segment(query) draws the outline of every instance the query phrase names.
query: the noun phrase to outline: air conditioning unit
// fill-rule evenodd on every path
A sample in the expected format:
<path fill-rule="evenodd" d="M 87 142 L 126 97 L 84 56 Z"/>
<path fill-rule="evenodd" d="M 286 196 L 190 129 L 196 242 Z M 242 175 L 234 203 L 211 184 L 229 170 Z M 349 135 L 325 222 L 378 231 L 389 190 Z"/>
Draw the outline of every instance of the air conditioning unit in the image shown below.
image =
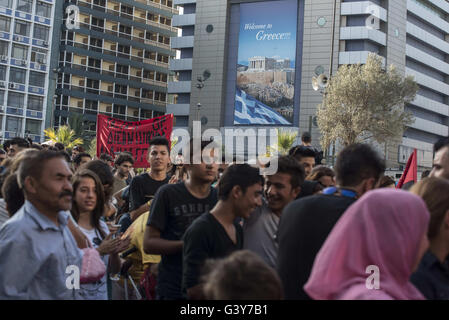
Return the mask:
<path fill-rule="evenodd" d="M 43 46 L 48 47 L 49 46 L 49 42 L 47 41 L 43 41 Z"/>
<path fill-rule="evenodd" d="M 140 116 L 139 115 L 139 111 L 137 110 L 136 110 L 133 112 L 133 116 L 136 117 Z"/>
<path fill-rule="evenodd" d="M 15 41 L 24 41 L 24 37 L 22 36 L 15 35 L 14 37 Z"/>
<path fill-rule="evenodd" d="M 108 86 L 108 91 L 111 92 L 113 91 L 113 86 Z"/>
<path fill-rule="evenodd" d="M 112 112 L 112 106 L 106 106 L 106 112 L 110 112 L 108 113 Z"/>
<path fill-rule="evenodd" d="M 84 102 L 82 101 L 78 101 L 77 105 L 79 109 L 80 108 L 84 108 L 83 107 Z"/>
<path fill-rule="evenodd" d="M 27 61 L 25 60 L 19 60 L 19 62 L 18 60 L 19 64 L 23 65 L 21 66 L 26 66 L 27 65 Z"/>
<path fill-rule="evenodd" d="M 0 87 L 4 87 L 2 88 L 6 87 L 6 85 L 5 81 L 0 81 Z"/>
<path fill-rule="evenodd" d="M 20 89 L 20 85 L 15 83 L 10 83 L 9 87 L 12 89 L 18 89 L 16 90 Z"/>
<path fill-rule="evenodd" d="M 8 56 L 4 55 L 1 55 L 0 58 L 1 61 L 7 61 L 8 60 Z"/>

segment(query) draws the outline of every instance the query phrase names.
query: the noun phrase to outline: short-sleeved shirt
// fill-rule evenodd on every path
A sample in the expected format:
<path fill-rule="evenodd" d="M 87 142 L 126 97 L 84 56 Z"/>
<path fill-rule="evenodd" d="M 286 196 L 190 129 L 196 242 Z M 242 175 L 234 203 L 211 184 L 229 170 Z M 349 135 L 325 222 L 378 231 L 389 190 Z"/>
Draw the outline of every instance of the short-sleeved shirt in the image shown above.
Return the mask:
<path fill-rule="evenodd" d="M 218 200 L 216 191 L 212 186 L 208 197 L 201 199 L 194 197 L 188 190 L 183 181 L 182 183 L 166 185 L 160 188 L 157 192 L 151 206 L 149 219 L 147 225 L 154 227 L 160 231 L 162 239 L 177 241 L 181 240 L 185 232 L 192 222 L 202 214 L 209 211 L 214 207 Z M 170 255 L 162 255 L 161 262 L 159 266 L 157 291 L 158 295 L 167 299 L 182 299 L 181 285 L 182 279 L 182 252 Z"/>
<path fill-rule="evenodd" d="M 243 228 L 245 242 L 244 243 L 244 249 L 250 250 L 258 255 L 272 268 L 276 268 L 277 262 L 278 243 L 277 242 L 277 234 L 280 218 L 270 210 L 266 204 L 255 209 L 251 214 L 249 218 L 244 221 Z"/>
<path fill-rule="evenodd" d="M 136 210 L 144 204 L 148 202 L 156 193 L 159 188 L 164 185 L 168 183 L 169 179 L 168 177 L 161 181 L 155 180 L 150 177 L 148 173 L 144 173 L 133 178 L 130 185 L 130 211 Z"/>
<path fill-rule="evenodd" d="M 67 300 L 80 298 L 76 288 L 73 282 L 75 273 L 71 269 L 77 268 L 81 270 L 82 259 L 83 253 L 78 247 L 67 225 L 70 213 L 63 211 L 58 212 L 59 226 L 37 210 L 27 199 L 21 209 L 0 228 L 0 300 L 10 299 L 49 300 Z"/>
<path fill-rule="evenodd" d="M 236 244 L 232 241 L 224 228 L 218 220 L 211 213 L 205 213 L 193 222 L 186 232 L 183 239 L 184 243 L 183 250 L 183 275 L 182 284 L 184 296 L 186 294 L 186 290 L 195 286 L 200 283 L 200 278 L 204 264 L 207 259 L 214 259 L 226 257 L 234 251 L 243 249 L 243 232 L 242 228 L 238 222 L 234 222 L 236 233 Z"/>

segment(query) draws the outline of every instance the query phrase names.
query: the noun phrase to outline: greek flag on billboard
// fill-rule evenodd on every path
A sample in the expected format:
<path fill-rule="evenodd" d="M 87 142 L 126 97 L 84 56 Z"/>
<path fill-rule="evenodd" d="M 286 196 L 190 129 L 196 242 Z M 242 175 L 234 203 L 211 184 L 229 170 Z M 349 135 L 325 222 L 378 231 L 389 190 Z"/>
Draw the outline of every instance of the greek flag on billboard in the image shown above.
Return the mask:
<path fill-rule="evenodd" d="M 247 94 L 242 90 L 237 87 L 236 89 L 235 108 L 234 124 L 247 125 L 257 124 L 264 125 L 291 125 L 291 123 L 271 108 L 257 100 L 253 97 Z"/>

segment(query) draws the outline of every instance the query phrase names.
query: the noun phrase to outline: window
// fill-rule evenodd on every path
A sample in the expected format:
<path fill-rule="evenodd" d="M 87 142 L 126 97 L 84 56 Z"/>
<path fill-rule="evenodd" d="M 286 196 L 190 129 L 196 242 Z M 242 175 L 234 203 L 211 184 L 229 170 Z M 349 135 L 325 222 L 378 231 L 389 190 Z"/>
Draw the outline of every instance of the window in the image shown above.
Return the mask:
<path fill-rule="evenodd" d="M 0 80 L 4 81 L 5 79 L 6 81 L 6 66 L 0 66 Z"/>
<path fill-rule="evenodd" d="M 121 7 L 121 12 L 124 13 L 131 15 L 133 15 L 133 7 L 126 6 L 122 4 Z"/>
<path fill-rule="evenodd" d="M 22 129 L 22 122 L 20 118 L 12 117 L 8 116 L 6 119 L 6 131 L 13 132 L 17 134 L 21 133 Z"/>
<path fill-rule="evenodd" d="M 99 89 L 99 80 L 97 80 L 87 79 L 87 86 L 88 88 Z"/>
<path fill-rule="evenodd" d="M 0 31 L 8 32 L 9 34 L 10 30 L 10 25 L 11 19 L 6 17 L 2 17 L 4 16 L 0 17 Z"/>
<path fill-rule="evenodd" d="M 5 91 L 1 90 L 3 91 L 0 91 L 0 105 L 4 105 L 4 103 Z"/>
<path fill-rule="evenodd" d="M 29 36 L 30 32 L 30 23 L 25 22 L 16 20 L 15 24 L 14 33 L 18 35 L 27 36 Z"/>
<path fill-rule="evenodd" d="M 12 57 L 16 59 L 23 60 L 27 60 L 28 52 L 28 48 L 25 46 L 14 44 L 13 43 L 12 50 Z"/>
<path fill-rule="evenodd" d="M 131 35 L 132 32 L 131 29 L 132 31 L 131 27 L 127 26 L 121 24 L 119 28 L 119 32 L 124 33 L 130 35 Z"/>
<path fill-rule="evenodd" d="M 49 28 L 44 26 L 41 26 L 37 24 L 35 24 L 34 27 L 34 38 L 46 41 L 48 41 L 49 37 Z"/>
<path fill-rule="evenodd" d="M 24 94 L 12 92 L 9 92 L 8 95 L 8 100 L 7 105 L 11 107 L 19 108 L 23 108 L 24 104 Z"/>
<path fill-rule="evenodd" d="M 130 54 L 130 46 L 127 46 L 119 44 L 118 47 L 117 51 L 122 53 L 129 54 Z"/>
<path fill-rule="evenodd" d="M 41 133 L 41 121 L 37 120 L 28 119 L 26 120 L 25 133 L 27 134 L 40 135 Z"/>
<path fill-rule="evenodd" d="M 51 5 L 40 1 L 37 1 L 36 6 L 36 15 L 48 18 L 52 17 L 51 16 Z"/>
<path fill-rule="evenodd" d="M 98 110 L 98 101 L 89 100 L 85 100 L 85 109 L 94 110 Z"/>
<path fill-rule="evenodd" d="M 44 100 L 43 97 L 29 95 L 28 99 L 28 103 L 27 108 L 29 110 L 42 111 L 43 109 Z"/>
<path fill-rule="evenodd" d="M 96 59 L 89 57 L 88 64 L 89 67 L 94 67 L 100 69 L 101 67 L 101 60 L 97 59 Z"/>
<path fill-rule="evenodd" d="M 12 6 L 13 0 L 0 0 L 0 6 L 8 8 L 12 8 Z"/>
<path fill-rule="evenodd" d="M 8 43 L 3 41 L 0 41 L 0 55 L 8 56 Z"/>
<path fill-rule="evenodd" d="M 126 106 L 122 105 L 118 105 L 114 104 L 113 111 L 116 114 L 120 114 L 125 115 L 126 113 Z"/>
<path fill-rule="evenodd" d="M 47 51 L 43 49 L 33 47 L 32 49 L 31 56 L 31 61 L 34 62 L 41 64 L 46 64 L 47 56 Z"/>
<path fill-rule="evenodd" d="M 165 93 L 157 92 L 156 90 L 155 95 L 155 100 L 158 100 L 164 102 L 166 101 L 166 95 Z"/>
<path fill-rule="evenodd" d="M 94 26 L 102 28 L 104 27 L 104 19 L 100 19 L 95 17 L 92 17 L 92 26 Z"/>
<path fill-rule="evenodd" d="M 90 41 L 90 45 L 93 46 L 100 48 L 104 47 L 103 46 L 103 41 L 102 39 L 92 38 L 91 36 Z"/>
<path fill-rule="evenodd" d="M 125 74 L 128 75 L 129 71 L 129 66 L 123 65 L 121 65 L 117 64 L 116 68 L 116 72 L 119 73 Z"/>
<path fill-rule="evenodd" d="M 17 4 L 16 9 L 24 12 L 31 13 L 32 11 L 32 6 L 33 0 L 17 0 Z"/>
<path fill-rule="evenodd" d="M 119 85 L 116 84 L 115 87 L 115 93 L 117 93 L 125 95 L 127 94 L 127 86 Z"/>
<path fill-rule="evenodd" d="M 29 85 L 39 87 L 44 87 L 45 83 L 44 78 L 45 80 L 45 74 L 33 71 L 30 71 L 29 81 Z"/>
<path fill-rule="evenodd" d="M 154 95 L 154 91 L 152 90 L 143 89 L 142 94 L 142 98 L 151 99 L 153 99 Z"/>
<path fill-rule="evenodd" d="M 16 83 L 25 84 L 26 72 L 26 70 L 22 69 L 15 68 L 11 68 L 10 70 L 10 74 L 9 81 L 12 82 Z"/>

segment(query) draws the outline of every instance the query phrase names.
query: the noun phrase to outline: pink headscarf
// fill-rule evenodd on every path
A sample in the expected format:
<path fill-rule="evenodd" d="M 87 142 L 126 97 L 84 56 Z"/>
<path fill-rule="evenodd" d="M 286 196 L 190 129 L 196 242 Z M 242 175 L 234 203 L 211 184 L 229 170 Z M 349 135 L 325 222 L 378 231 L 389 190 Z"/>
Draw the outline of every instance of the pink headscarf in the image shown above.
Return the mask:
<path fill-rule="evenodd" d="M 415 265 L 422 237 L 427 230 L 430 215 L 424 202 L 421 198 L 405 191 L 380 189 L 367 193 L 359 200 L 349 207 L 333 229 L 316 257 L 310 278 L 304 287 L 305 291 L 314 299 L 337 300 L 365 300 L 372 299 L 423 300 L 423 295 L 408 281 Z M 379 266 L 380 282 L 380 290 L 368 289 L 365 282 L 372 273 L 366 273 L 366 268 L 371 265 Z"/>

